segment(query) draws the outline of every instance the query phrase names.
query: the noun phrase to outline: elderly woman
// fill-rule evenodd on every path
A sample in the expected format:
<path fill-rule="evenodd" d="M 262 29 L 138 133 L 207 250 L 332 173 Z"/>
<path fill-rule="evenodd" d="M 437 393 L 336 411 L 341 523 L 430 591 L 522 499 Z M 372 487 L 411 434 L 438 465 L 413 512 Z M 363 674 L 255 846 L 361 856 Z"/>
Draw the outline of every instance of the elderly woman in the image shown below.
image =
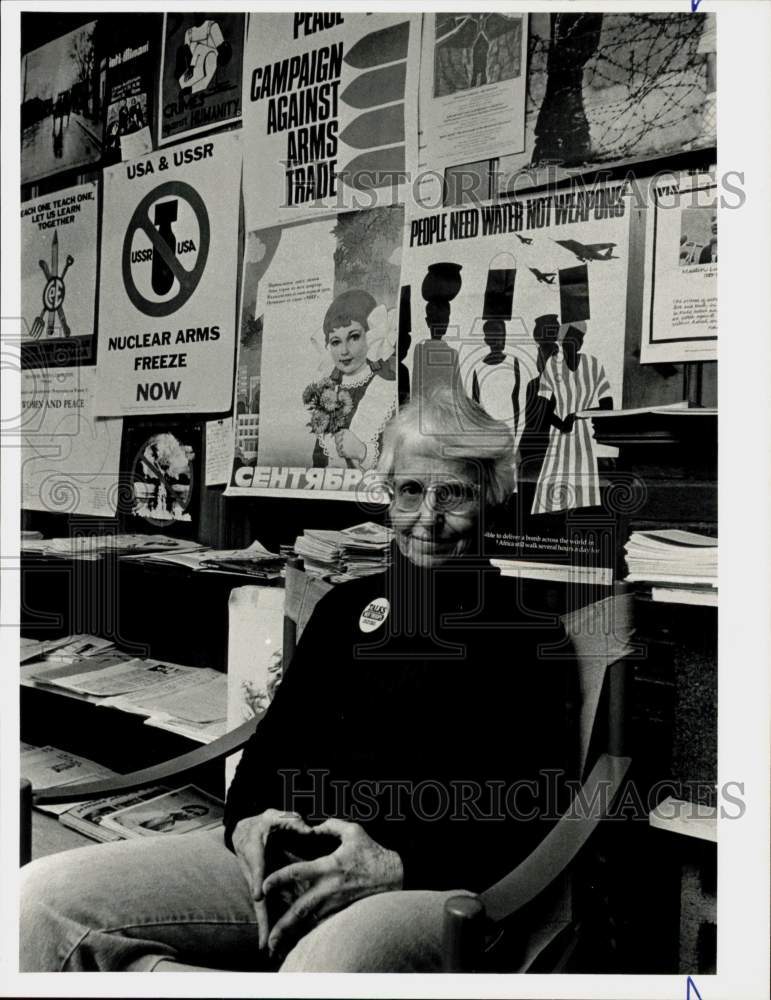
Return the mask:
<path fill-rule="evenodd" d="M 525 615 L 513 580 L 504 580 L 480 556 L 485 505 L 502 501 L 509 488 L 511 440 L 508 430 L 467 398 L 441 394 L 404 408 L 389 428 L 380 464 L 395 534 L 395 548 L 389 571 L 337 586 L 318 603 L 277 694 L 244 753 L 228 795 L 224 831 L 161 837 L 149 842 L 100 845 L 40 860 L 27 867 L 22 920 L 22 968 L 29 970 L 180 970 L 201 968 L 337 971 L 429 971 L 439 969 L 443 905 L 448 895 L 481 890 L 502 876 L 533 848 L 559 813 L 557 786 L 572 754 L 566 711 L 573 668 L 557 628 L 548 631 Z"/>

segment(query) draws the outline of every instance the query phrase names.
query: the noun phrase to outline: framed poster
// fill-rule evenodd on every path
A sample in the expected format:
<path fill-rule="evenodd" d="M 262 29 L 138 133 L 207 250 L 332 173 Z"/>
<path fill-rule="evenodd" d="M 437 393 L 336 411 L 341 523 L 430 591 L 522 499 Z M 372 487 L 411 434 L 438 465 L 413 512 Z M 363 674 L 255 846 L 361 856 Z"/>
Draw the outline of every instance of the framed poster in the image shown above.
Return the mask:
<path fill-rule="evenodd" d="M 181 412 L 223 412 L 230 409 L 234 363 L 240 160 L 239 134 L 227 134 L 193 141 L 105 170 L 104 196 L 97 409 L 102 416 Z"/>

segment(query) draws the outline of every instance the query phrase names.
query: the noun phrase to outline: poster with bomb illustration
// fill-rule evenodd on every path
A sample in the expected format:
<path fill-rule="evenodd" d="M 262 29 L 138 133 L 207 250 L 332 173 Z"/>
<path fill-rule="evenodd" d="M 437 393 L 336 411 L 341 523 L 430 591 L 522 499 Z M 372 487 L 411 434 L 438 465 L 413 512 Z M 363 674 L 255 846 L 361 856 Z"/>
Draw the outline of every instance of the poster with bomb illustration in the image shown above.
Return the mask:
<path fill-rule="evenodd" d="M 244 71 L 244 195 L 247 229 L 254 230 L 318 216 L 323 213 L 364 209 L 404 202 L 415 174 L 417 159 L 417 92 L 419 73 L 421 20 L 418 14 L 353 13 L 274 14 L 269 20 L 251 16 L 248 27 Z"/>
<path fill-rule="evenodd" d="M 576 416 L 582 410 L 621 405 L 628 257 L 629 201 L 620 185 L 413 216 L 406 228 L 402 279 L 408 316 L 400 316 L 400 327 L 410 332 L 400 341 L 399 356 L 409 376 L 411 399 L 424 399 L 442 387 L 467 394 L 509 429 L 514 501 L 527 526 L 507 514 L 496 528 L 489 526 L 490 551 L 521 555 L 525 534 L 534 539 L 540 535 L 539 519 L 563 519 L 567 511 L 597 508 L 601 502 L 597 460 L 604 452 L 593 439 L 591 421 Z"/>
<path fill-rule="evenodd" d="M 421 165 L 437 172 L 451 166 L 521 151 L 524 147 L 524 130 L 527 58 L 528 14 L 482 13 L 441 13 L 424 15 L 420 91 L 420 111 L 422 134 Z"/>
<path fill-rule="evenodd" d="M 137 415 L 141 413 L 215 413 L 230 410 L 235 339 L 240 157 L 240 135 L 233 133 L 194 141 L 105 169 L 97 405 L 100 416 Z"/>
<path fill-rule="evenodd" d="M 213 13 L 166 13 L 164 17 L 158 116 L 158 144 L 163 145 L 224 125 L 240 121 L 244 35 L 244 14 L 218 12 Z"/>
<path fill-rule="evenodd" d="M 59 365 L 93 364 L 96 360 L 95 341 L 95 308 L 97 277 L 98 190 L 95 182 L 61 190 L 23 203 L 21 207 L 21 304 L 23 321 L 22 366 L 26 368 Z"/>
<path fill-rule="evenodd" d="M 320 221 L 248 233 L 244 260 L 241 325 L 235 401 L 235 453 L 228 495 L 300 495 L 352 500 L 379 458 L 384 427 L 395 411 L 397 398 L 396 364 L 397 312 L 404 213 L 400 205 L 343 214 Z"/>

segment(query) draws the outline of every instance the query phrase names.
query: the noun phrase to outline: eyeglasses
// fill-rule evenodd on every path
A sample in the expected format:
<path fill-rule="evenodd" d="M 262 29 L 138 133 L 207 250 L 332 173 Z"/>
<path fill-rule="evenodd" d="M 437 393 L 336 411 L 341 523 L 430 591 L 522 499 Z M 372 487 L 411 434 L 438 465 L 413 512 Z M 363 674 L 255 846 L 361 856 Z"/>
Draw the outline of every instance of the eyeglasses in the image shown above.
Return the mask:
<path fill-rule="evenodd" d="M 437 482 L 426 484 L 416 479 L 408 479 L 393 483 L 385 485 L 395 509 L 405 512 L 416 512 L 424 502 L 424 498 L 428 498 L 430 506 L 439 513 L 467 514 L 475 510 L 478 505 L 480 493 L 479 487 L 475 484 L 457 481 Z"/>

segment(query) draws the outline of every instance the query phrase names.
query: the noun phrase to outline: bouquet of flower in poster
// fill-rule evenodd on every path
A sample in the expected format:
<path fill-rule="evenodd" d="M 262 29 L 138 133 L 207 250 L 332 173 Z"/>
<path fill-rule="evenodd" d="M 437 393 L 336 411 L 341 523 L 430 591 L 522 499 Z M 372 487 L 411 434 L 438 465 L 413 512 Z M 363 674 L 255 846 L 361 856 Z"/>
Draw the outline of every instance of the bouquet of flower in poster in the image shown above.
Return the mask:
<path fill-rule="evenodd" d="M 309 384 L 303 392 L 303 402 L 309 413 L 308 428 L 317 439 L 326 434 L 337 438 L 347 426 L 347 418 L 353 409 L 353 401 L 350 393 L 331 377 Z M 345 460 L 350 464 L 350 459 Z"/>

